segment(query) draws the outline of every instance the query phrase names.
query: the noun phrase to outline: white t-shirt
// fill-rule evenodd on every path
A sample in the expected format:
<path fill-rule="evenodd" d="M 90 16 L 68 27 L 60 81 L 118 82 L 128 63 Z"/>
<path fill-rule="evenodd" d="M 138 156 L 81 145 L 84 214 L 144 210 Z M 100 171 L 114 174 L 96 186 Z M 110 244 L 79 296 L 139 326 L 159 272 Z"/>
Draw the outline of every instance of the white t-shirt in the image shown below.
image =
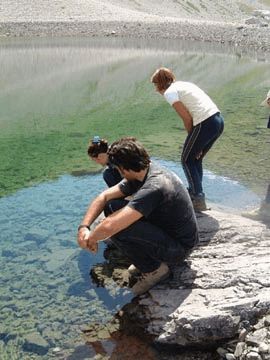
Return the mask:
<path fill-rule="evenodd" d="M 168 89 L 164 92 L 164 96 L 167 101 L 172 105 L 177 101 L 181 101 L 189 111 L 193 119 L 193 126 L 197 125 L 216 113 L 220 111 L 215 104 L 206 93 L 193 83 L 181 81 L 176 81 L 170 85 Z"/>

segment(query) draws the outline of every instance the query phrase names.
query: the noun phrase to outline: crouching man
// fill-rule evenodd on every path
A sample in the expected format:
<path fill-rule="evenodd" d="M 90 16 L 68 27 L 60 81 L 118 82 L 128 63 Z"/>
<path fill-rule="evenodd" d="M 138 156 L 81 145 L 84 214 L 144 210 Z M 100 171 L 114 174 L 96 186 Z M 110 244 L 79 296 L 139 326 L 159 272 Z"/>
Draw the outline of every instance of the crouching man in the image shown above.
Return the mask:
<path fill-rule="evenodd" d="M 175 174 L 151 162 L 148 153 L 140 143 L 134 138 L 123 138 L 111 144 L 108 153 L 110 163 L 117 168 L 123 178 L 120 183 L 104 191 L 95 198 L 90 205 L 78 229 L 78 244 L 84 249 L 96 252 L 98 248 L 98 242 L 110 237 L 111 241 L 131 260 L 132 264 L 129 269 L 130 273 L 139 270 L 141 274 L 132 289 L 133 295 L 140 295 L 147 291 L 160 281 L 168 277 L 170 273 L 168 265 L 179 263 L 187 256 L 198 241 L 198 232 L 196 219 L 192 204 L 188 193 L 181 181 Z M 106 217 L 93 231 L 90 227 L 103 210 Z M 131 200 L 124 199 L 132 195 Z"/>

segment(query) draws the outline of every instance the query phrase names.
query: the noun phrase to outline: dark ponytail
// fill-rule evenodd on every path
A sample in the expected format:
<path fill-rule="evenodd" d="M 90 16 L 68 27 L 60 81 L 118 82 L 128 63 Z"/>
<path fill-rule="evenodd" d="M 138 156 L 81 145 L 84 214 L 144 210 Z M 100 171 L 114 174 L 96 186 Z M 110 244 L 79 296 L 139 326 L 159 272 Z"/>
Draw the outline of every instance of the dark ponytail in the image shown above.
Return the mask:
<path fill-rule="evenodd" d="M 88 147 L 87 152 L 90 157 L 96 157 L 101 153 L 107 153 L 108 149 L 108 141 L 105 139 L 101 139 L 97 136 L 95 136 L 90 142 Z"/>

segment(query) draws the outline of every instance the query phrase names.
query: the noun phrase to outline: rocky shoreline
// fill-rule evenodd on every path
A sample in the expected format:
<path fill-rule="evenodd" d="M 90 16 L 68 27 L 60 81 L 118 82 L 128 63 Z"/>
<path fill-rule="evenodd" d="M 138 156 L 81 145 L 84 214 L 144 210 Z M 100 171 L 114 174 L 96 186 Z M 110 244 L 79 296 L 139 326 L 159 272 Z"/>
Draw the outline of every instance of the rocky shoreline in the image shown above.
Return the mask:
<path fill-rule="evenodd" d="M 172 269 L 173 275 L 171 279 L 157 286 L 144 295 L 134 299 L 121 310 L 118 317 L 121 329 L 130 334 L 142 334 L 145 338 L 150 337 L 159 348 L 168 350 L 177 349 L 174 359 L 185 350 L 186 354 L 185 359 L 270 360 L 270 333 L 269 250 L 270 232 L 269 227 L 240 216 L 212 210 L 202 214 L 198 214 L 198 220 L 200 235 L 200 241 L 199 245 L 182 265 Z M 124 268 L 128 265 L 123 258 L 117 256 L 113 249 L 109 249 L 103 254 L 108 262 L 95 266 L 92 270 L 92 276 L 99 285 L 114 289 L 113 282 L 124 285 L 126 281 Z M 199 348 L 202 353 L 197 357 Z M 164 355 L 162 359 L 170 359 Z M 181 354 L 178 359 L 183 359 Z"/>
<path fill-rule="evenodd" d="M 242 51 L 253 51 L 265 53 L 270 53 L 270 7 L 260 0 L 235 2 L 228 0 L 221 0 L 217 2 L 195 0 L 183 2 L 172 0 L 157 2 L 150 0 L 107 0 L 103 1 L 93 0 L 65 0 L 54 2 L 47 0 L 36 2 L 25 0 L 18 2 L 14 0 L 2 0 L 0 7 L 0 37 L 44 37 L 73 36 L 100 37 L 98 36 L 152 39 L 174 39 L 187 40 L 229 45 L 238 48 Z"/>
<path fill-rule="evenodd" d="M 153 21 L 146 22 L 132 21 L 105 21 L 54 21 L 8 22 L 0 22 L 0 37 L 52 37 L 75 36 L 96 37 L 100 36 L 150 39 L 171 39 L 188 40 L 228 45 L 237 48 L 242 52 L 255 51 L 258 53 L 270 54 L 270 27 L 263 27 L 256 25 L 252 25 L 203 21 L 178 20 L 174 22 L 170 21 L 157 22 Z"/>

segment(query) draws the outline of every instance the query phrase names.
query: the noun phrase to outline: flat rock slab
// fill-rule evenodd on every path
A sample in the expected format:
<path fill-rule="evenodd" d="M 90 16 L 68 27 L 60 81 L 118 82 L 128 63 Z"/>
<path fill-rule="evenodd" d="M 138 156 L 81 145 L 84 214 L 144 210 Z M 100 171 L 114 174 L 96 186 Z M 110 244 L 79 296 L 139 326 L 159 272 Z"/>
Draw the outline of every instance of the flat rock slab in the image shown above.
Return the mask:
<path fill-rule="evenodd" d="M 169 345 L 192 346 L 208 346 L 237 335 L 246 323 L 255 323 L 259 317 L 270 312 L 270 231 L 264 224 L 244 218 L 240 216 L 216 211 L 210 211 L 198 215 L 198 220 L 200 232 L 200 244 L 192 253 L 182 266 L 175 268 L 173 278 L 168 282 L 158 285 L 148 293 L 140 297 L 130 306 L 124 308 L 125 318 L 129 318 L 143 328 L 146 333 L 153 336 L 157 343 Z"/>

